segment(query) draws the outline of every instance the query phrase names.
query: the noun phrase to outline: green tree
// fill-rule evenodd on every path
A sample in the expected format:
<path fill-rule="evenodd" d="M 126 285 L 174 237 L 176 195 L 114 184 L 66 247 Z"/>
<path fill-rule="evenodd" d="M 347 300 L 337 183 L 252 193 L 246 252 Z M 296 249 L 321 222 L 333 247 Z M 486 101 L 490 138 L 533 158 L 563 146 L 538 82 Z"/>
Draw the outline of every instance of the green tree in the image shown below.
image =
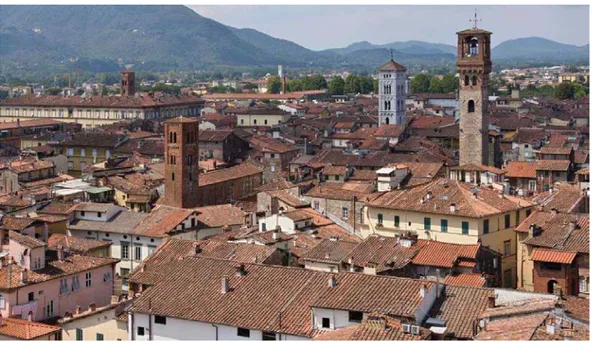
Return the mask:
<path fill-rule="evenodd" d="M 351 74 L 349 75 L 348 75 L 345 81 L 344 92 L 347 93 L 358 93 L 359 91 L 359 77 Z"/>
<path fill-rule="evenodd" d="M 340 76 L 334 76 L 330 81 L 328 85 L 328 89 L 331 94 L 336 95 L 343 95 L 344 93 L 345 82 L 344 79 Z"/>
<path fill-rule="evenodd" d="M 412 93 L 424 93 L 429 91 L 430 83 L 430 78 L 428 75 L 424 74 L 417 74 L 411 81 L 410 85 L 410 89 Z"/>
<path fill-rule="evenodd" d="M 54 88 L 47 88 L 45 91 L 46 94 L 49 95 L 57 95 L 61 93 L 62 91 L 62 89 L 57 87 L 52 87 Z"/>
<path fill-rule="evenodd" d="M 274 76 L 269 78 L 268 79 L 268 84 L 267 82 L 268 89 L 268 93 L 275 94 L 279 94 L 282 90 L 282 82 L 279 77 Z"/>
<path fill-rule="evenodd" d="M 457 77 L 456 78 L 454 74 L 446 74 L 441 82 L 444 94 L 445 93 L 449 93 L 457 91 L 459 86 L 459 81 Z"/>
<path fill-rule="evenodd" d="M 376 95 L 377 94 L 379 90 L 378 89 L 378 79 L 373 79 L 373 91 Z"/>
<path fill-rule="evenodd" d="M 358 79 L 359 88 L 359 92 L 362 94 L 368 94 L 373 91 L 373 81 L 372 77 L 368 76 L 368 77 L 363 76 L 359 76 Z"/>
<path fill-rule="evenodd" d="M 321 74 L 317 74 L 312 77 L 311 80 L 314 86 L 314 89 L 312 90 L 318 90 L 327 89 L 328 87 L 327 81 L 325 79 Z"/>
<path fill-rule="evenodd" d="M 293 92 L 296 91 L 300 91 L 304 90 L 303 83 L 302 79 L 297 79 L 299 78 L 287 81 L 287 83 L 286 88 L 287 86 L 287 91 Z"/>
<path fill-rule="evenodd" d="M 443 85 L 441 81 L 438 77 L 434 76 L 430 79 L 430 83 L 428 91 L 431 93 L 443 93 Z"/>
<path fill-rule="evenodd" d="M 9 92 L 4 90 L 0 90 L 0 101 L 4 100 L 4 99 L 8 98 L 9 94 Z"/>
<path fill-rule="evenodd" d="M 567 99 L 573 99 L 575 95 L 575 87 L 573 83 L 569 82 L 563 82 L 555 88 L 554 96 L 557 98 L 562 100 Z"/>

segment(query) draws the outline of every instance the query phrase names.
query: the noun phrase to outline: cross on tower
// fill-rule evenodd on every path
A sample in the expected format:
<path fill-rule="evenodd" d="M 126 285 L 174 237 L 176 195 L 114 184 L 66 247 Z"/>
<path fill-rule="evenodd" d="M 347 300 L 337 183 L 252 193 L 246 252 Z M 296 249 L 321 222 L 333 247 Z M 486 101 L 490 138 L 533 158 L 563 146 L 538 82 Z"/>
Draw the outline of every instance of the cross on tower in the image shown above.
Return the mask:
<path fill-rule="evenodd" d="M 474 18 L 475 19 L 470 19 L 470 22 L 474 21 L 473 29 L 477 29 L 477 23 L 482 21 L 482 19 L 478 19 L 477 14 L 477 9 L 475 9 Z"/>

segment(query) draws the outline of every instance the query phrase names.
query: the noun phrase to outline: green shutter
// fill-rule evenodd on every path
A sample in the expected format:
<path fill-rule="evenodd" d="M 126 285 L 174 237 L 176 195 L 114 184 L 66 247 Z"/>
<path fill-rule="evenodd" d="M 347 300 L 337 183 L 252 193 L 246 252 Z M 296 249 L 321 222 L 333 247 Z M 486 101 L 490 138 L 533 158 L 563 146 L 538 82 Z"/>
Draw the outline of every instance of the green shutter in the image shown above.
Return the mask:
<path fill-rule="evenodd" d="M 96 340 L 99 341 L 103 341 L 104 339 L 104 335 L 100 333 L 97 333 Z"/>
<path fill-rule="evenodd" d="M 383 223 L 383 216 L 382 214 L 378 214 L 378 223 L 381 224 Z"/>
<path fill-rule="evenodd" d="M 431 226 L 431 219 L 429 217 L 425 217 L 424 220 L 424 229 L 426 230 L 430 230 Z"/>
<path fill-rule="evenodd" d="M 483 234 L 488 234 L 489 232 L 489 220 L 487 219 L 483 221 Z"/>
<path fill-rule="evenodd" d="M 83 333 L 82 329 L 76 329 L 76 340 L 81 341 L 83 340 Z"/>
<path fill-rule="evenodd" d="M 448 230 L 448 221 L 445 219 L 441 219 L 441 232 L 447 232 Z"/>
<path fill-rule="evenodd" d="M 464 235 L 468 235 L 469 233 L 469 222 L 465 221 L 462 221 L 462 234 Z"/>
<path fill-rule="evenodd" d="M 399 227 L 400 223 L 400 219 L 399 216 L 394 216 L 394 227 Z"/>

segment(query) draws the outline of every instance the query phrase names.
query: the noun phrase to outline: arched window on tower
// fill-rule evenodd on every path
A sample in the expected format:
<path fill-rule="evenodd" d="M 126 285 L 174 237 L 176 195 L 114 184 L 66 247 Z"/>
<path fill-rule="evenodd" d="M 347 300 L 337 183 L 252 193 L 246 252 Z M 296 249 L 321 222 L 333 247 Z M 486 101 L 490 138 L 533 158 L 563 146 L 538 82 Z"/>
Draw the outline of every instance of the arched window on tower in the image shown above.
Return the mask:
<path fill-rule="evenodd" d="M 176 143 L 177 139 L 176 138 L 176 132 L 173 132 L 173 143 Z"/>
<path fill-rule="evenodd" d="M 389 125 L 387 124 L 389 124 L 389 119 L 387 116 L 385 119 L 385 124 Z"/>
<path fill-rule="evenodd" d="M 467 86 L 470 84 L 470 80 L 469 75 L 465 75 L 464 81 L 464 85 Z"/>
<path fill-rule="evenodd" d="M 472 78 L 472 85 L 477 85 L 477 77 L 475 74 Z"/>
<path fill-rule="evenodd" d="M 472 37 L 470 41 L 469 52 L 470 55 L 477 55 L 478 53 L 478 38 L 474 37 Z"/>
<path fill-rule="evenodd" d="M 469 100 L 468 105 L 468 113 L 473 113 L 475 110 L 475 104 L 473 100 Z"/>
<path fill-rule="evenodd" d="M 171 132 L 169 132 L 169 143 L 170 143 L 174 142 L 172 141 L 173 139 L 173 133 Z"/>

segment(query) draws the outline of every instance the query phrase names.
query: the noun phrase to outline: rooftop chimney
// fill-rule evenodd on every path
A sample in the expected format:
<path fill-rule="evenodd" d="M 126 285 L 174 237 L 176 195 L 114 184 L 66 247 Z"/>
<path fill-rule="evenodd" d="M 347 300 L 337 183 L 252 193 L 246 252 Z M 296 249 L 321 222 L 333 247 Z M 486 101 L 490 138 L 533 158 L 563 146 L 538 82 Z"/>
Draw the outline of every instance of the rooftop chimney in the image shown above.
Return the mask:
<path fill-rule="evenodd" d="M 427 288 L 425 284 L 423 284 L 420 289 L 420 292 L 419 293 L 421 298 L 424 298 L 426 294 L 427 290 Z"/>
<path fill-rule="evenodd" d="M 81 313 L 81 306 L 79 305 L 77 305 L 75 310 L 75 314 L 77 314 L 77 315 Z"/>
<path fill-rule="evenodd" d="M 93 312 L 96 310 L 96 305 L 93 301 L 93 303 L 90 303 L 89 305 L 89 309 L 92 313 Z"/>
<path fill-rule="evenodd" d="M 556 208 L 552 208 L 551 211 L 554 215 L 557 215 L 558 213 L 558 209 Z"/>
<path fill-rule="evenodd" d="M 493 293 L 488 296 L 488 308 L 494 308 L 495 306 L 496 295 Z"/>
<path fill-rule="evenodd" d="M 64 254 L 63 247 L 62 245 L 58 245 L 57 248 L 57 256 L 59 261 L 63 261 L 64 259 Z"/>
<path fill-rule="evenodd" d="M 277 241 L 279 238 L 279 233 L 278 229 L 275 229 L 273 232 L 272 237 L 274 241 Z"/>
<path fill-rule="evenodd" d="M 328 282 L 328 286 L 331 288 L 335 288 L 337 284 L 337 283 L 336 279 L 334 275 L 331 275 L 329 278 Z"/>
<path fill-rule="evenodd" d="M 534 224 L 531 224 L 529 227 L 529 231 L 528 236 L 530 237 L 534 237 L 539 236 L 541 232 L 541 228 L 538 226 Z"/>
<path fill-rule="evenodd" d="M 27 282 L 28 278 L 28 270 L 25 268 L 24 267 L 21 271 L 20 276 L 20 280 L 21 284 L 25 284 Z"/>
<path fill-rule="evenodd" d="M 455 213 L 456 211 L 456 205 L 455 203 L 451 203 L 450 206 L 450 211 L 451 213 Z"/>
<path fill-rule="evenodd" d="M 223 277 L 222 279 L 221 286 L 221 293 L 224 294 L 228 293 L 230 289 L 229 286 L 229 279 L 227 277 Z"/>
<path fill-rule="evenodd" d="M 33 321 L 33 311 L 29 311 L 28 315 L 27 318 L 28 316 L 28 321 L 31 322 Z"/>

